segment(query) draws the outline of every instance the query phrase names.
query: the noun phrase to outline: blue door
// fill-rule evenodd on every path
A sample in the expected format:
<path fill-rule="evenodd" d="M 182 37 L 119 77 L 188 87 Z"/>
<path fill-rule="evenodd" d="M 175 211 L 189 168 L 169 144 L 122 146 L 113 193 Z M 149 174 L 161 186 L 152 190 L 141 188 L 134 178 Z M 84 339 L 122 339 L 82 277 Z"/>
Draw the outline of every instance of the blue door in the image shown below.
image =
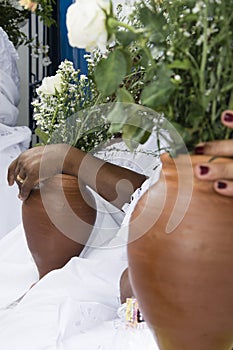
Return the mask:
<path fill-rule="evenodd" d="M 61 60 L 62 62 L 65 58 L 73 62 L 76 69 L 80 69 L 82 75 L 83 74 L 87 74 L 87 64 L 85 59 L 84 56 L 86 52 L 84 49 L 80 49 L 74 48 L 69 45 L 67 34 L 66 21 L 66 16 L 67 8 L 75 1 L 69 0 L 60 0 L 59 3 L 60 26 L 60 48 Z"/>

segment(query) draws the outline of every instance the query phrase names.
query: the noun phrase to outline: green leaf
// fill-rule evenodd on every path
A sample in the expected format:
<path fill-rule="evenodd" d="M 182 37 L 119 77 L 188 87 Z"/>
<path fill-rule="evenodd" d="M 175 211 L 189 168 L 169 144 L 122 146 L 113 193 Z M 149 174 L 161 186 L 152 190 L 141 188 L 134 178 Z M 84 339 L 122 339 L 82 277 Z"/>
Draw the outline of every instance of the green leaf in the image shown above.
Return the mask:
<path fill-rule="evenodd" d="M 233 89 L 233 82 L 230 83 L 226 84 L 225 84 L 221 90 L 221 93 L 223 93 Z"/>
<path fill-rule="evenodd" d="M 159 43 L 163 42 L 166 40 L 168 32 L 167 24 L 164 15 L 161 13 L 156 13 L 150 10 L 149 7 L 142 7 L 139 11 L 139 17 L 144 26 L 149 29 L 151 35 L 150 37 L 150 41 L 155 42 L 157 46 L 158 44 Z"/>
<path fill-rule="evenodd" d="M 95 81 L 97 85 L 98 90 L 106 97 L 111 95 L 115 93 L 127 72 L 128 64 L 126 59 L 126 55 L 123 50 L 119 49 L 115 49 L 114 51 L 110 53 L 107 59 L 102 59 L 98 64 L 94 75 Z"/>
<path fill-rule="evenodd" d="M 144 89 L 142 95 L 141 100 L 142 98 L 142 103 L 147 106 L 154 109 L 157 107 L 164 105 L 168 102 L 174 90 L 174 86 L 170 85 L 171 86 L 161 86 L 159 82 L 157 80 L 156 82 L 149 85 Z"/>
<path fill-rule="evenodd" d="M 165 81 L 156 80 L 145 87 L 141 95 L 141 100 L 143 105 L 147 106 L 153 109 L 155 109 L 158 107 L 165 105 L 169 100 L 172 94 L 174 93 L 175 89 L 175 85 L 173 84 L 169 81 L 165 82 Z"/>
<path fill-rule="evenodd" d="M 132 59 L 130 51 L 126 48 L 122 49 L 121 48 L 121 53 L 124 55 L 127 66 L 127 74 L 130 74 L 132 69 Z"/>
<path fill-rule="evenodd" d="M 119 88 L 117 92 L 117 100 L 118 102 L 129 103 L 133 103 L 135 102 L 133 97 L 125 87 L 121 87 L 123 88 Z"/>
<path fill-rule="evenodd" d="M 108 120 L 111 124 L 109 131 L 113 134 L 118 132 L 122 132 L 123 139 L 129 148 L 131 150 L 135 149 L 139 143 L 143 143 L 146 142 L 151 133 L 152 129 L 154 125 L 154 113 L 151 111 L 146 112 L 145 107 L 132 103 L 116 103 L 114 107 L 108 116 Z"/>
<path fill-rule="evenodd" d="M 155 12 L 150 10 L 149 7 L 141 7 L 143 8 L 139 9 L 139 14 L 141 22 L 145 25 L 144 26 L 152 29 L 160 33 L 163 31 L 163 27 L 165 29 L 167 23 L 166 22 L 164 15 L 161 13 L 155 13 Z"/>
<path fill-rule="evenodd" d="M 141 49 L 139 50 L 138 51 L 138 57 L 140 58 L 138 64 L 140 64 L 140 66 L 142 66 L 146 68 L 148 67 L 149 61 L 148 57 L 145 51 L 146 50 Z"/>
<path fill-rule="evenodd" d="M 146 83 L 147 82 L 152 81 L 156 75 L 156 68 L 154 67 L 148 67 L 146 71 L 144 79 Z"/>
<path fill-rule="evenodd" d="M 151 108 L 154 109 L 158 108 L 158 107 L 166 105 L 169 100 L 171 96 L 177 88 L 176 84 L 172 83 L 171 78 L 173 72 L 169 69 L 167 65 L 163 64 L 159 68 L 157 72 L 156 79 L 152 81 L 146 86 L 145 87 L 142 92 L 141 97 L 142 104 Z"/>
<path fill-rule="evenodd" d="M 49 135 L 43 131 L 38 127 L 35 129 L 35 134 L 40 138 L 43 144 L 47 144 L 49 137 Z"/>
<path fill-rule="evenodd" d="M 177 69 L 188 70 L 192 67 L 191 62 L 187 59 L 183 59 L 185 60 L 180 61 L 182 60 L 175 60 L 170 64 L 167 66 L 171 69 Z"/>
<path fill-rule="evenodd" d="M 122 127 L 126 121 L 127 119 L 127 114 L 125 113 L 125 109 L 121 103 L 116 103 L 114 107 L 108 115 L 107 119 L 111 124 L 109 130 L 110 133 L 114 134 L 121 131 Z"/>
<path fill-rule="evenodd" d="M 122 136 L 123 140 L 130 150 L 131 151 L 132 151 L 137 148 L 139 144 L 142 144 L 146 142 L 152 133 L 147 130 L 145 130 L 140 127 L 138 127 L 134 125 L 129 124 L 125 124 L 122 131 Z"/>
<path fill-rule="evenodd" d="M 122 136 L 124 141 L 131 151 L 135 149 L 140 144 L 142 144 L 146 142 L 151 134 L 154 125 L 153 118 L 147 113 L 140 113 L 142 109 L 138 108 L 133 108 L 129 110 L 129 111 L 127 120 L 122 129 Z"/>
<path fill-rule="evenodd" d="M 118 42 L 124 46 L 128 46 L 131 42 L 135 41 L 138 37 L 138 34 L 134 33 L 130 31 L 122 30 L 120 30 L 116 32 L 116 38 Z"/>

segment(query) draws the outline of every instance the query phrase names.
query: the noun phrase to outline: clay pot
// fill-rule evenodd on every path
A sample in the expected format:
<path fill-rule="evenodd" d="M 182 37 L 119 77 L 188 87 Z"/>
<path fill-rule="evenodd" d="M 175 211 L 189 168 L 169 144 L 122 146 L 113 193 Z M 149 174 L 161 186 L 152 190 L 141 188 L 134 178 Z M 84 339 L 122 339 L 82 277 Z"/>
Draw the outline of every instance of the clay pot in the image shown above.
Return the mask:
<path fill-rule="evenodd" d="M 40 278 L 52 270 L 60 268 L 66 264 L 72 256 L 78 256 L 81 252 L 91 233 L 96 216 L 96 213 L 93 199 L 88 191 L 84 187 L 80 189 L 77 178 L 72 176 L 59 174 L 52 177 L 42 183 L 40 189 L 34 189 L 27 200 L 23 202 L 22 210 L 23 224 L 29 249 L 32 255 L 38 269 Z M 85 193 L 85 199 L 82 197 Z"/>
<path fill-rule="evenodd" d="M 153 332 L 161 350 L 229 350 L 233 348 L 233 230 L 233 198 L 225 197 L 216 193 L 211 182 L 200 181 L 192 176 L 193 190 L 189 203 L 188 185 L 190 168 L 185 165 L 185 156 L 180 156 L 175 160 L 179 165 L 179 174 L 182 178 L 180 184 L 184 183 L 187 191 L 179 192 L 178 174 L 174 161 L 166 154 L 162 157 L 163 171 L 159 181 L 142 197 L 138 203 L 131 219 L 129 238 L 131 242 L 128 246 L 129 272 L 131 283 L 143 314 Z M 177 208 L 173 230 L 169 229 L 167 223 L 172 221 L 171 217 L 177 198 L 179 204 Z M 211 157 L 192 156 L 192 165 L 202 162 L 206 162 Z M 215 162 L 224 162 L 226 159 L 216 159 Z M 182 202 L 187 204 L 186 213 Z M 180 221 L 176 218 L 180 215 Z"/>

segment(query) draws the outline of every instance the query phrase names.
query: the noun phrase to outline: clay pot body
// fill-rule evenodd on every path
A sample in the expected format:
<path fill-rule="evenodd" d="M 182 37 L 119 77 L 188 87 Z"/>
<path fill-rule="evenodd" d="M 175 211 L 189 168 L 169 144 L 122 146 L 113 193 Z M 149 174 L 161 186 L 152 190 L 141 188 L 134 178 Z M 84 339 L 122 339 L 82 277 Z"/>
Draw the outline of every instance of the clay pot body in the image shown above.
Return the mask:
<path fill-rule="evenodd" d="M 52 270 L 60 268 L 66 264 L 72 256 L 78 256 L 82 250 L 91 233 L 96 216 L 96 213 L 93 199 L 90 194 L 84 187 L 80 190 L 77 178 L 72 176 L 59 174 L 54 176 L 43 182 L 40 189 L 34 189 L 27 200 L 23 202 L 22 210 L 23 224 L 29 249 L 37 266 L 40 278 Z M 84 192 L 86 197 L 83 197 Z"/>
<path fill-rule="evenodd" d="M 171 233 L 166 233 L 167 225 L 179 193 L 178 186 L 178 177 L 173 160 L 165 154 L 162 158 L 163 166 L 163 174 L 160 179 L 140 200 L 131 219 L 129 239 L 133 242 L 128 245 L 129 273 L 134 292 L 139 302 L 140 308 L 147 322 L 152 329 L 161 350 L 231 350 L 233 346 L 233 252 L 233 198 L 225 197 L 214 192 L 212 182 L 200 181 L 193 177 L 193 190 L 190 203 L 180 222 Z M 208 158 L 200 156 L 192 156 L 192 164 L 206 162 Z M 178 161 L 182 170 L 184 180 L 188 170 L 182 164 L 185 156 L 180 156 Z M 139 234 L 140 230 L 146 232 L 139 239 L 133 240 Z M 166 182 L 166 195 L 164 200 L 164 186 Z M 216 162 L 225 161 L 217 158 Z M 183 201 L 188 201 L 184 196 Z M 160 211 L 159 215 L 155 214 Z"/>

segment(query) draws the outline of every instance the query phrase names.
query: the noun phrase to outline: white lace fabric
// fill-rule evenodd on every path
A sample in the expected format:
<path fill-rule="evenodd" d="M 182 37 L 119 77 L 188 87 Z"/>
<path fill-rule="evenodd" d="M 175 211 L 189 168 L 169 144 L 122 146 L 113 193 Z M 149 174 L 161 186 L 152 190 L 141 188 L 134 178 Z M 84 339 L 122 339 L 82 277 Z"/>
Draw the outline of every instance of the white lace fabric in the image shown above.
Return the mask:
<path fill-rule="evenodd" d="M 7 72 L 8 74 L 14 82 L 19 89 L 20 79 L 17 66 L 17 61 L 19 57 L 17 51 L 14 46 L 12 42 L 9 40 L 8 36 L 4 30 L 0 26 L 0 69 L 3 71 Z"/>

